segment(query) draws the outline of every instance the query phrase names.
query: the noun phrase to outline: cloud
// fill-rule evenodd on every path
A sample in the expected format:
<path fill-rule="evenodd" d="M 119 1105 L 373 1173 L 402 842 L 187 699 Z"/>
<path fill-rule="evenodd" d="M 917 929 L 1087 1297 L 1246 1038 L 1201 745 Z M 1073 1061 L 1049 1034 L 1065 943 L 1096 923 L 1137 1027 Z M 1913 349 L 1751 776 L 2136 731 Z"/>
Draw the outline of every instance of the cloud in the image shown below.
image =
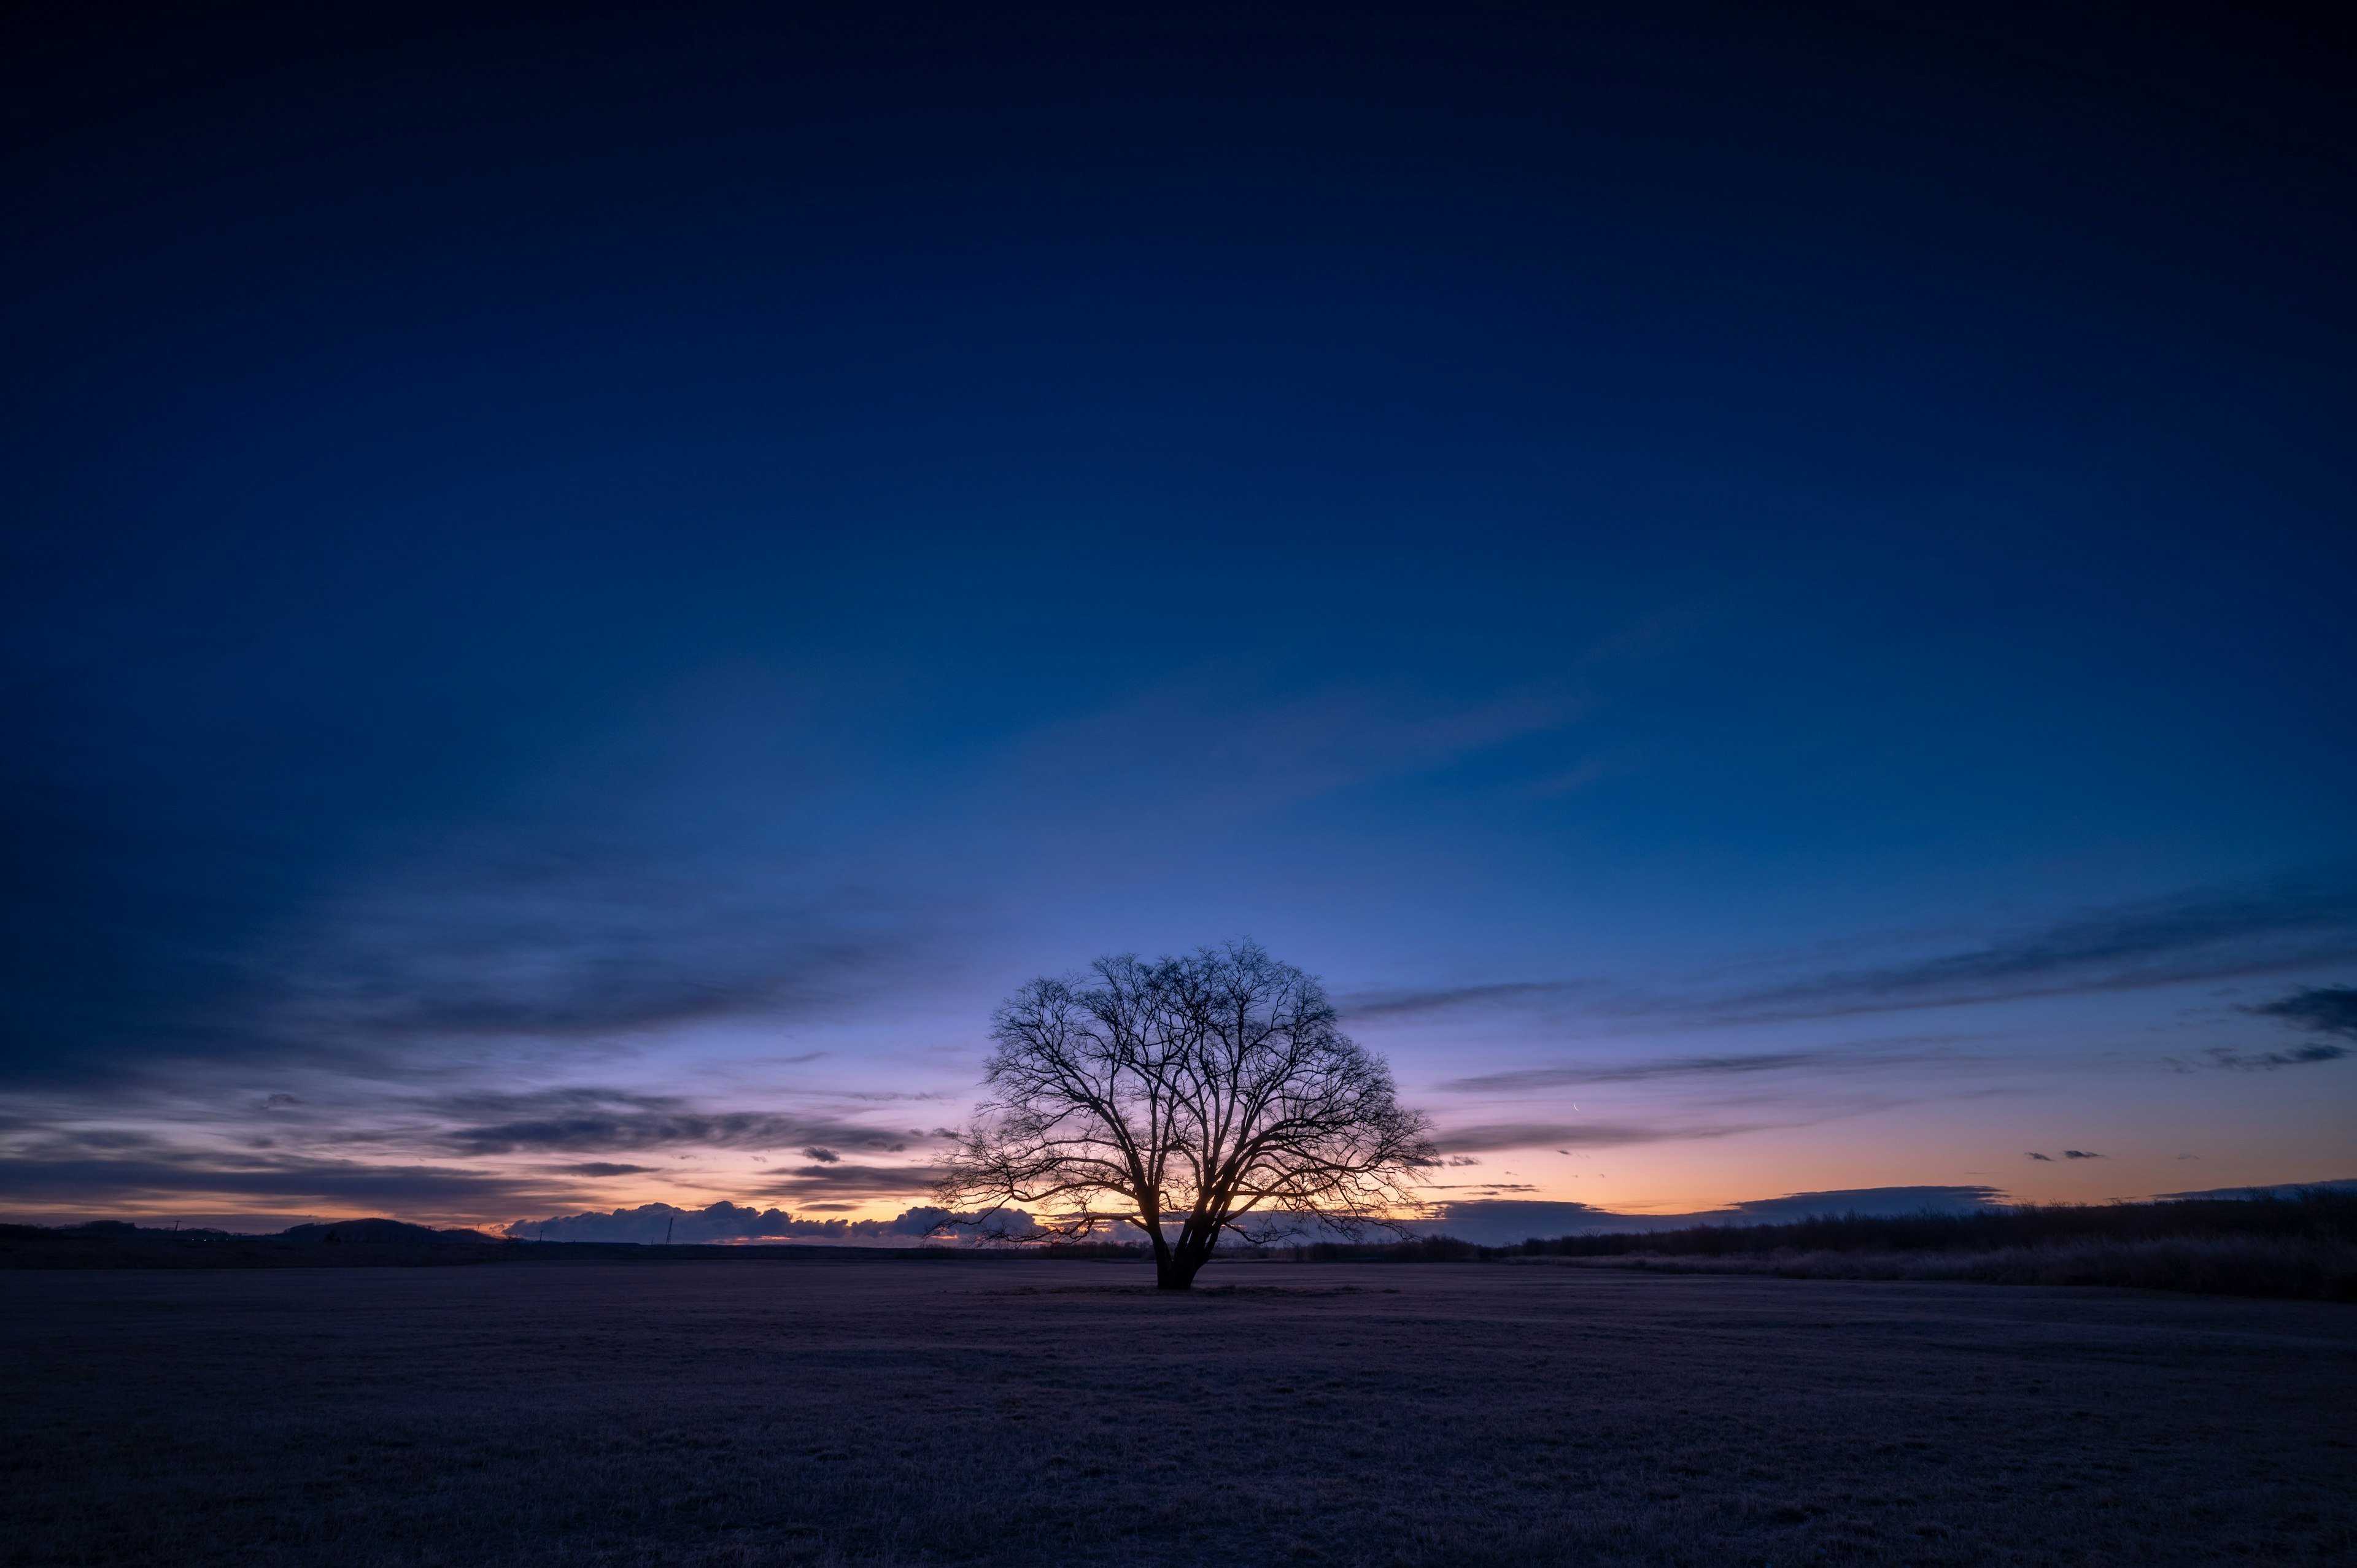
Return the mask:
<path fill-rule="evenodd" d="M 461 1059 L 543 1041 L 609 1040 L 723 1018 L 841 1018 L 938 983 L 973 934 L 970 901 L 954 888 L 904 886 L 798 829 L 776 808 L 807 770 L 779 755 L 788 777 L 751 806 L 739 798 L 749 732 L 790 733 L 810 722 L 808 693 L 707 692 L 655 732 L 579 738 L 587 754 L 554 757 L 426 831 L 375 824 L 367 855 L 321 875 L 300 843 L 277 862 L 250 844 L 226 866 L 173 865 L 126 846 L 118 860 L 155 886 L 91 890 L 91 877 L 60 864 L 53 880 L 73 894 L 74 919 L 53 937 L 75 950 L 31 955 L 39 990 L 0 998 L 16 1015 L 5 1037 L 63 1042 L 38 1054 L 54 1073 L 87 1075 L 131 1057 L 284 1058 L 381 1074 L 418 1072 L 435 1042 Z M 1567 723 L 1577 704 L 1559 693 L 1512 692 L 1469 704 L 1371 684 L 1241 702 L 1232 678 L 1172 684 L 1078 723 L 1036 730 L 958 794 L 1002 836 L 1026 813 L 1056 836 L 1093 812 L 1122 822 L 1228 820 L 1354 785 L 1425 769 Z M 128 953 L 120 908 L 198 910 Z M 962 815 L 933 829 L 974 843 L 974 822 Z M 214 890 L 201 908 L 174 893 L 183 886 Z M 721 766 L 692 767 L 710 748 Z"/>
<path fill-rule="evenodd" d="M 1879 968 L 1830 972 L 1727 998 L 1719 1009 L 1761 1019 L 2129 989 L 2260 972 L 2357 951 L 2357 888 L 2341 875 L 2330 880 L 2288 881 L 2260 887 L 2202 889 L 2100 910 L 1955 952 Z"/>
<path fill-rule="evenodd" d="M 1518 792 L 1525 798 L 1542 800 L 1569 795 L 1603 780 L 1638 771 L 1644 766 L 1641 754 L 1629 748 L 1620 748 L 1611 752 L 1588 756 L 1569 768 L 1555 772 L 1523 786 Z"/>
<path fill-rule="evenodd" d="M 2052 1156 L 2041 1153 L 2030 1152 L 2025 1156 L 2033 1161 L 2052 1163 Z"/>
<path fill-rule="evenodd" d="M 2243 1199 L 2259 1196 L 2290 1197 L 2305 1191 L 2357 1192 L 2357 1178 L 2341 1178 L 2306 1183 L 2284 1184 L 2276 1186 L 2222 1188 L 2158 1194 L 2155 1197 L 2163 1200 L 2215 1199 Z"/>
<path fill-rule="evenodd" d="M 226 1101 L 245 1121 L 223 1122 L 205 1103 L 180 1103 L 128 1125 L 88 1125 L 84 1117 L 127 1108 L 64 1097 L 0 1130 L 0 1190 L 26 1205 L 187 1206 L 196 1195 L 211 1195 L 207 1207 L 243 1212 L 267 1208 L 365 1208 L 395 1215 L 477 1219 L 567 1199 L 584 1181 L 656 1180 L 682 1174 L 670 1158 L 764 1150 L 820 1150 L 832 1158 L 768 1176 L 777 1193 L 866 1201 L 909 1198 L 932 1186 L 932 1168 L 897 1165 L 909 1145 L 906 1129 L 866 1125 L 823 1112 L 707 1111 L 672 1097 L 584 1084 L 512 1091 L 479 1090 L 441 1096 L 371 1095 L 349 1083 L 301 1111 L 260 1112 L 247 1094 Z"/>
<path fill-rule="evenodd" d="M 1851 1214 L 1889 1216 L 1921 1213 L 1974 1213 L 2001 1207 L 2002 1190 L 1984 1186 L 1906 1186 L 1806 1192 L 1772 1198 L 1748 1200 L 1733 1205 L 1730 1211 L 1753 1223 L 1781 1223 L 1817 1216 Z"/>
<path fill-rule="evenodd" d="M 809 886 L 810 878 L 780 866 L 765 876 L 651 844 L 592 847 L 569 843 L 556 847 L 483 845 L 370 886 L 315 912 L 303 943 L 262 956 L 285 983 L 256 1001 L 273 1028 L 317 1041 L 408 1036 L 596 1036 L 734 1015 L 822 1015 L 854 1003 L 904 971 L 937 932 L 870 886 Z"/>
<path fill-rule="evenodd" d="M 1441 988 L 1362 992 L 1345 995 L 1337 1004 L 1352 1022 L 1402 1016 L 1488 1005 L 1522 1004 L 1601 991 L 1601 983 L 1583 981 L 1520 981 Z"/>
<path fill-rule="evenodd" d="M 467 1089 L 419 1098 L 413 1102 L 417 1110 L 436 1116 L 469 1120 L 512 1118 L 610 1108 L 671 1109 L 684 1103 L 676 1096 L 654 1096 L 637 1091 L 596 1085 L 565 1085 L 518 1091 L 486 1087 Z"/>
<path fill-rule="evenodd" d="M 1666 1077 L 1717 1075 L 1780 1070 L 1817 1064 L 1830 1058 L 1834 1053 L 1812 1051 L 1717 1058 L 1691 1058 L 1611 1067 L 1577 1067 L 1514 1070 L 1448 1080 L 1435 1086 L 1441 1090 L 1466 1093 L 1512 1093 L 1548 1088 L 1602 1083 L 1630 1082 Z"/>
<path fill-rule="evenodd" d="M 2190 889 L 2169 897 L 2101 908 L 1944 953 L 1868 967 L 1826 970 L 1729 990 L 1699 985 L 1681 993 L 1641 993 L 1595 978 L 1521 979 L 1453 987 L 1363 992 L 1343 998 L 1343 1010 L 1356 1021 L 1397 1018 L 1470 1009 L 1522 1008 L 1563 1002 L 1608 1017 L 1679 1015 L 1723 1023 L 1783 1022 L 1892 1010 L 2139 988 L 2267 972 L 2357 956 L 2357 882 L 2344 867 L 2262 885 Z M 2346 987 L 2304 993 L 2264 1010 L 2303 1026 L 2338 1031 L 2357 1006 Z"/>
<path fill-rule="evenodd" d="M 1043 728 L 1008 754 L 999 789 L 1051 812 L 1060 825 L 1093 819 L 1117 822 L 1129 841 L 1149 822 L 1167 838 L 1211 823 L 1237 820 L 1358 785 L 1432 769 L 1505 743 L 1559 729 L 1577 717 L 1585 703 L 1564 692 L 1535 687 L 1506 692 L 1475 703 L 1438 701 L 1401 685 L 1343 684 L 1275 700 L 1243 690 L 1233 674 L 1214 672 L 1170 682 L 1070 724 Z"/>
<path fill-rule="evenodd" d="M 899 1136 L 844 1123 L 775 1112 L 710 1113 L 670 1109 L 595 1111 L 451 1129 L 438 1135 L 443 1145 L 470 1155 L 491 1155 L 530 1151 L 597 1152 L 630 1151 L 683 1146 L 744 1149 L 790 1147 L 805 1144 L 814 1133 L 849 1147 L 899 1152 L 907 1146 Z"/>
<path fill-rule="evenodd" d="M 2317 1042 L 2287 1048 L 2252 1054 L 2227 1047 L 2213 1047 L 2204 1052 L 2195 1066 L 2232 1071 L 2273 1071 L 2285 1067 L 2309 1065 L 2346 1058 L 2353 1055 L 2350 1047 L 2329 1042 Z M 2171 1058 L 2172 1065 L 2181 1071 L 2192 1070 L 2184 1062 Z"/>
<path fill-rule="evenodd" d="M 2273 1002 L 2240 1008 L 2244 1014 L 2270 1018 L 2302 1032 L 2340 1035 L 2357 1041 L 2357 986 L 2329 985 L 2302 988 Z M 2312 1040 L 2300 1045 L 2263 1051 L 2250 1051 L 2231 1047 L 2213 1047 L 2202 1052 L 2199 1060 L 2190 1064 L 2172 1058 L 2171 1064 L 2179 1072 L 2201 1068 L 2234 1071 L 2268 1071 L 2350 1058 L 2353 1048 L 2330 1040 Z"/>
<path fill-rule="evenodd" d="M 2096 1153 L 2066 1148 L 2062 1152 L 2065 1161 L 2098 1159 L 2107 1157 Z"/>
<path fill-rule="evenodd" d="M 1448 1080 L 1435 1086 L 1444 1091 L 1469 1093 L 1518 1093 L 1548 1088 L 1643 1081 L 1669 1078 L 1712 1078 L 1801 1069 L 1858 1070 L 1959 1059 L 1945 1050 L 1890 1048 L 1920 1042 L 1895 1042 L 1778 1052 L 1674 1058 L 1631 1063 L 1521 1069 Z"/>
<path fill-rule="evenodd" d="M 160 1158 L 186 1157 L 195 1159 L 210 1157 L 202 1153 L 188 1152 L 184 1155 L 159 1134 L 137 1129 L 101 1127 L 70 1127 L 42 1130 L 31 1143 L 20 1146 L 19 1153 L 38 1157 L 75 1156 L 89 1151 L 143 1151 Z"/>
<path fill-rule="evenodd" d="M 2344 986 L 2309 987 L 2277 1001 L 2244 1009 L 2252 1014 L 2277 1018 L 2295 1027 L 2315 1032 L 2339 1034 L 2357 1039 L 2357 987 Z"/>
<path fill-rule="evenodd" d="M 793 1167 L 760 1189 L 764 1195 L 798 1198 L 822 1197 L 833 1198 L 898 1198 L 931 1188 L 940 1180 L 942 1170 L 929 1165 L 877 1166 L 838 1162 Z"/>
<path fill-rule="evenodd" d="M 1435 1205 L 1427 1217 L 1411 1223 L 1412 1230 L 1427 1234 L 1445 1234 L 1483 1245 L 1512 1245 L 1529 1238 L 1548 1239 L 1569 1234 L 1646 1232 L 1705 1225 L 1786 1223 L 1817 1216 L 1983 1212 L 2000 1206 L 2004 1195 L 1996 1187 L 1900 1187 L 1810 1192 L 1741 1202 L 1722 1209 L 1674 1214 L 1629 1214 L 1576 1202 L 1481 1198 L 1453 1200 Z"/>
<path fill-rule="evenodd" d="M 871 868 L 834 869 L 762 823 L 780 815 L 769 805 L 722 849 L 708 825 L 683 827 L 676 781 L 656 778 L 639 789 L 595 793 L 554 782 L 529 801 L 422 831 L 379 824 L 329 836 L 373 844 L 372 854 L 325 868 L 314 864 L 316 824 L 251 822 L 249 779 L 205 808 L 238 820 L 176 826 L 181 805 L 160 795 L 143 803 L 159 817 L 145 823 L 65 823 L 27 869 L 27 897 L 44 891 L 45 921 L 21 943 L 25 982 L 0 993 L 0 1037 L 18 1076 L 95 1079 L 136 1062 L 192 1056 L 414 1071 L 423 1043 L 600 1039 L 727 1016 L 834 1018 L 940 975 L 946 956 L 963 950 L 965 906 L 946 889 L 920 897 L 880 880 Z"/>
<path fill-rule="evenodd" d="M 805 1156 L 822 1164 L 834 1164 L 840 1160 L 840 1155 L 834 1151 L 821 1146 L 810 1146 L 802 1151 Z"/>
<path fill-rule="evenodd" d="M 1442 1131 L 1435 1136 L 1435 1144 L 1443 1154 L 1466 1154 L 1504 1149 L 1576 1145 L 1595 1148 L 1723 1137 L 1752 1129 L 1746 1127 L 1668 1128 L 1605 1123 L 1510 1122 L 1476 1125 Z"/>
<path fill-rule="evenodd" d="M 668 1237 L 673 1244 L 780 1240 L 843 1244 L 911 1243 L 942 1235 L 954 1235 L 952 1222 L 972 1218 L 937 1208 L 914 1207 L 889 1219 L 806 1219 L 774 1208 L 764 1209 L 720 1200 L 700 1210 L 657 1203 L 601 1213 L 591 1212 L 511 1222 L 503 1228 L 510 1236 L 536 1240 L 662 1243 Z"/>
<path fill-rule="evenodd" d="M 210 1152 L 156 1150 L 141 1158 L 46 1157 L 39 1152 L 0 1158 L 0 1194 L 23 1202 L 99 1206 L 198 1197 L 371 1207 L 387 1212 L 500 1212 L 543 1184 L 508 1175 L 428 1165 L 380 1164 L 297 1156 L 242 1158 Z"/>

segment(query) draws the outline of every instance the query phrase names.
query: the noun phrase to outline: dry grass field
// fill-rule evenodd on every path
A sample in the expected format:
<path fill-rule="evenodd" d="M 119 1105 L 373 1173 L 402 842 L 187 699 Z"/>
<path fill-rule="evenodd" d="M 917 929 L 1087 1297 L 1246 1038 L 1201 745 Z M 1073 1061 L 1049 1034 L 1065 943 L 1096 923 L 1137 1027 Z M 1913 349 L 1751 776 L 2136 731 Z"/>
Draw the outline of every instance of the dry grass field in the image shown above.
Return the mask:
<path fill-rule="evenodd" d="M 15 1564 L 2266 1564 L 2356 1561 L 2357 1311 L 2344 1305 L 1991 1285 L 1669 1275 L 1558 1266 L 1213 1266 L 1197 1294 L 1157 1296 L 1135 1264 L 873 1262 L 519 1264 L 484 1268 L 0 1273 L 7 1563 Z"/>

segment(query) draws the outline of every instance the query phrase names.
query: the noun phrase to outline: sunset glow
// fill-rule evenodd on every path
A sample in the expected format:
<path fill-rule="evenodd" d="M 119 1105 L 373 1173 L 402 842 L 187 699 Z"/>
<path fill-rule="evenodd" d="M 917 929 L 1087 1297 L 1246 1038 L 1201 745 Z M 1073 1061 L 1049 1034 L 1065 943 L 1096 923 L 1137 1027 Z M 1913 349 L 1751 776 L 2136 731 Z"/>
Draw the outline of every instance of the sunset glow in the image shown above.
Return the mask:
<path fill-rule="evenodd" d="M 14 188 L 7 803 L 15 847 L 0 1206 L 18 1219 L 132 1218 L 265 1230 L 318 1215 L 621 1235 L 614 1211 L 729 1204 L 897 1240 L 973 1106 L 993 1007 L 1029 977 L 1247 936 L 1318 976 L 1439 1133 L 1432 1219 L 1483 1234 L 1835 1192 L 1892 1202 L 2095 1201 L 2357 1176 L 2357 891 L 2346 260 L 2330 143 L 2266 93 L 2121 82 L 2098 49 L 2021 79 L 1920 18 L 1850 52 L 1734 24 L 1725 59 L 1632 22 L 1454 24 L 1437 11 L 1387 33 L 1308 18 L 1242 46 L 1184 24 L 1082 22 L 919 48 L 879 20 L 755 27 L 727 45 L 600 24 L 556 51 L 288 35 L 284 59 L 182 48 L 28 110 L 48 129 Z"/>

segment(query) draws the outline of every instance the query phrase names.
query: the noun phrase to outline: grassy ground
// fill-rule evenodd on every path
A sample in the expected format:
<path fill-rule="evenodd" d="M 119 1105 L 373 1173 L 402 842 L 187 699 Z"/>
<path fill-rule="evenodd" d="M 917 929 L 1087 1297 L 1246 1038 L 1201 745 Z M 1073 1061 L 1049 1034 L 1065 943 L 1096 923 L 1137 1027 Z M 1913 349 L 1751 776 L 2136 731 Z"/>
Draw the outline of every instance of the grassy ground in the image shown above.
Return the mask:
<path fill-rule="evenodd" d="M 1135 1265 L 807 1262 L 242 1273 L 20 1272 L 0 1276 L 0 1439 L 8 1520 L 0 1561 L 26 1564 L 319 1564 L 1213 1563 L 2171 1564 L 2343 1563 L 2357 1555 L 2348 1472 L 2357 1454 L 2357 1312 L 2328 1304 L 1946 1284 L 1679 1276 L 1561 1266 L 1234 1266 L 1210 1270 L 1207 1294 L 1157 1296 Z"/>

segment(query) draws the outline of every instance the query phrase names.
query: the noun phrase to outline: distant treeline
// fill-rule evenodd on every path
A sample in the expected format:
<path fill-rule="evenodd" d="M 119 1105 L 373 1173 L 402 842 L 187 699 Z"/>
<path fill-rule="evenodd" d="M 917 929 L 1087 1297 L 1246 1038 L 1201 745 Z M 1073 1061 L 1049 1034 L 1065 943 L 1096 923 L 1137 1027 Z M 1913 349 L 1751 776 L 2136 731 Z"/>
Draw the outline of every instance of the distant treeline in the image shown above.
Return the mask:
<path fill-rule="evenodd" d="M 138 1226 L 127 1221 L 102 1220 L 60 1227 L 0 1224 L 0 1270 L 111 1269 L 217 1269 L 398 1267 L 531 1262 L 684 1263 L 697 1262 L 843 1262 L 887 1260 L 1018 1262 L 1043 1258 L 1129 1260 L 1146 1257 L 1145 1244 L 1084 1243 L 1011 1248 L 932 1245 L 897 1248 L 796 1243 L 728 1244 L 536 1241 L 494 1236 L 469 1230 L 437 1230 L 382 1218 L 305 1224 L 271 1235 L 242 1235 L 209 1228 Z"/>
<path fill-rule="evenodd" d="M 1964 1214 L 1839 1215 L 1780 1224 L 1704 1225 L 1655 1232 L 1573 1235 L 1491 1248 L 1441 1235 L 1373 1243 L 1326 1242 L 1222 1251 L 1224 1261 L 1320 1263 L 1523 1263 L 1814 1277 L 2116 1285 L 2238 1294 L 2357 1300 L 2357 1191 L 2313 1188 L 2274 1194 L 2099 1206 L 2028 1205 Z M 1146 1243 L 1103 1241 L 1002 1247 L 860 1248 L 789 1243 L 744 1245 L 531 1242 L 376 1219 L 298 1226 L 274 1236 L 235 1236 L 219 1230 L 148 1229 L 112 1220 L 57 1229 L 0 1224 L 0 1269 L 421 1266 L 505 1262 L 875 1262 L 1146 1261 Z"/>
<path fill-rule="evenodd" d="M 2229 1236 L 2357 1243 L 2357 1192 L 2312 1187 L 2290 1194 L 2106 1205 L 2023 1205 L 1964 1214 L 1924 1213 L 1891 1216 L 1842 1215 L 1767 1225 L 1707 1225 L 1649 1233 L 1566 1236 L 1491 1251 L 1582 1257 L 1619 1256 L 1633 1253 L 1715 1256 L 1795 1251 L 1987 1251 L 2092 1240 L 2138 1241 L 2169 1238 Z"/>
<path fill-rule="evenodd" d="M 240 1235 L 215 1229 L 142 1227 L 124 1221 L 103 1220 L 60 1228 L 0 1224 L 0 1269 L 242 1269 L 291 1267 L 426 1266 L 496 1262 L 512 1251 L 512 1245 L 474 1230 L 432 1229 L 382 1218 L 300 1225 L 270 1236 Z"/>
<path fill-rule="evenodd" d="M 1791 1277 L 1961 1281 L 2016 1284 L 2106 1285 L 2233 1294 L 2357 1301 L 2357 1192 L 2313 1187 L 2283 1194 L 2096 1206 L 2027 1205 L 1967 1214 L 1841 1215 L 1781 1224 L 1705 1225 L 1663 1231 L 1531 1239 L 1516 1246 L 1483 1247 L 1441 1236 L 1376 1244 L 1320 1243 L 1262 1253 L 1304 1262 L 1433 1262 L 1559 1260 L 1570 1264 L 1690 1273 L 1767 1273 Z"/>

